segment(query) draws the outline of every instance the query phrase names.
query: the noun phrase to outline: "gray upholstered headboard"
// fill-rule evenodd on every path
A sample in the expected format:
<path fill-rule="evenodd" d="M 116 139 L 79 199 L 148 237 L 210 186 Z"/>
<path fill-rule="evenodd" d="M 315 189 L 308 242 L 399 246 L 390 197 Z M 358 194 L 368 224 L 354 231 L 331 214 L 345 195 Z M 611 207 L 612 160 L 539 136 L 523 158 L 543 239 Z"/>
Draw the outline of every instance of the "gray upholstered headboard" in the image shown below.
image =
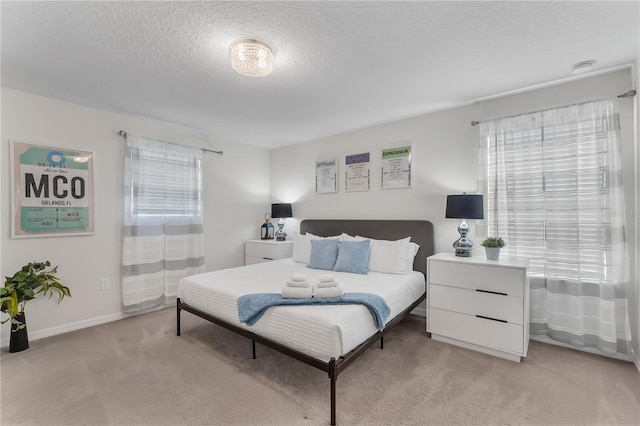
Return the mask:
<path fill-rule="evenodd" d="M 323 220 L 311 219 L 300 222 L 300 233 L 304 234 L 308 232 L 320 236 L 332 236 L 344 233 L 354 236 L 358 235 L 375 239 L 396 240 L 409 236 L 420 248 L 414 260 L 414 270 L 421 271 L 426 277 L 426 258 L 434 253 L 434 238 L 433 225 L 430 221 L 414 220 Z"/>

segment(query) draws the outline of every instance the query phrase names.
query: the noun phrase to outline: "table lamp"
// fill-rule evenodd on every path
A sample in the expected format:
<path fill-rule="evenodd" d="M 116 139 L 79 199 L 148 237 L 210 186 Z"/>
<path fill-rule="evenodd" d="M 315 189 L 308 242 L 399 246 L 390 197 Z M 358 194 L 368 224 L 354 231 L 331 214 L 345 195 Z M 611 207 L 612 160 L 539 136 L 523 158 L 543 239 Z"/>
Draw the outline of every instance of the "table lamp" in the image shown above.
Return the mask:
<path fill-rule="evenodd" d="M 458 229 L 460 238 L 453 243 L 456 256 L 465 257 L 471 257 L 473 249 L 473 242 L 466 237 L 470 230 L 467 219 L 483 219 L 483 196 L 480 194 L 468 194 L 464 193 L 461 195 L 448 195 L 447 198 L 446 212 L 445 217 L 447 218 L 462 219 Z"/>
<path fill-rule="evenodd" d="M 278 229 L 275 234 L 276 241 L 285 241 L 287 233 L 283 231 L 284 223 L 284 218 L 292 218 L 292 208 L 290 203 L 276 203 L 271 205 L 271 218 L 279 218 L 278 225 Z"/>

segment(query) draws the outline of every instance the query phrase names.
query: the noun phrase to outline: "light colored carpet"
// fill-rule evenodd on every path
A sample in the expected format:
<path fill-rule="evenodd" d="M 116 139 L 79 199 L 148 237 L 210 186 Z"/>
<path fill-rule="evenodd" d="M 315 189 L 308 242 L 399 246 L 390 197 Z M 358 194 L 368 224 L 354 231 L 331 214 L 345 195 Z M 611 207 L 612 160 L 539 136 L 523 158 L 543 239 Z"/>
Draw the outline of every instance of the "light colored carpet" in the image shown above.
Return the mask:
<path fill-rule="evenodd" d="M 329 382 L 327 374 L 258 344 L 256 360 L 251 359 L 251 342 L 184 311 L 181 337 L 175 336 L 175 311 L 170 309 L 32 342 L 28 351 L 12 354 L 3 349 L 1 356 L 1 425 L 329 425 Z M 528 358 L 519 364 L 431 340 L 425 336 L 425 318 L 410 316 L 385 337 L 385 348 L 373 347 L 338 377 L 338 425 L 640 425 L 640 375 L 632 364 L 586 353 L 531 341 Z"/>

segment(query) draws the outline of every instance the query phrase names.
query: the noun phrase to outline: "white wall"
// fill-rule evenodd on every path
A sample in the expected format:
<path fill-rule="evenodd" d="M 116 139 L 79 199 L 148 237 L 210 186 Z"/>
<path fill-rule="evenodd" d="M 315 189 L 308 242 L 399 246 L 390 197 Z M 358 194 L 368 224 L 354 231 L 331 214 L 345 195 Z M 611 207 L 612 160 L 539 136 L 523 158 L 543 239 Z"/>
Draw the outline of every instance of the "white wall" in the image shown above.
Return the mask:
<path fill-rule="evenodd" d="M 458 236 L 457 230 L 458 222 L 444 220 L 445 194 L 476 191 L 476 148 L 470 144 L 474 132 L 469 123 L 476 117 L 471 106 L 409 119 L 309 142 L 273 150 L 271 156 L 271 184 L 273 201 L 293 202 L 293 214 L 296 219 L 316 218 L 369 219 L 427 219 L 432 221 L 436 228 L 436 249 L 440 251 L 446 250 Z M 344 193 L 344 177 L 340 176 L 339 193 L 315 195 L 315 161 L 326 156 L 339 156 L 339 175 L 344 174 L 344 155 L 356 154 L 370 151 L 372 158 L 372 191 Z M 412 188 L 380 190 L 379 157 L 381 148 L 412 144 Z M 298 228 L 293 219 L 286 223 L 290 231 Z"/>
<path fill-rule="evenodd" d="M 273 201 L 292 201 L 294 218 L 287 221 L 287 227 L 290 232 L 298 229 L 298 221 L 307 218 L 417 219 L 426 219 L 433 222 L 435 230 L 435 248 L 437 252 L 452 250 L 451 244 L 458 238 L 457 229 L 458 221 L 444 219 L 446 195 L 464 192 L 475 192 L 477 187 L 477 127 L 470 127 L 471 120 L 485 120 L 596 99 L 612 98 L 633 88 L 631 67 L 617 71 L 480 102 L 470 105 L 338 135 L 306 143 L 276 149 L 271 151 L 271 184 Z M 637 174 L 637 151 L 634 134 L 634 103 L 639 102 L 637 98 L 618 100 L 622 130 L 623 172 L 627 213 L 627 239 L 629 243 L 631 263 L 631 280 L 637 290 L 638 277 L 636 228 L 638 224 L 637 200 L 640 184 Z M 338 156 L 342 165 L 345 155 L 371 152 L 373 159 L 373 190 L 366 192 L 344 193 L 344 177 L 340 181 L 340 192 L 333 194 L 315 194 L 314 181 L 314 165 L 316 160 L 326 156 Z M 378 153 L 382 147 L 410 143 L 413 147 L 413 187 L 409 189 L 380 190 Z M 631 294 L 629 299 L 637 301 L 630 307 L 632 322 L 632 332 L 639 337 L 640 319 L 638 311 L 638 294 Z M 474 238 L 477 246 L 480 239 Z"/>
<path fill-rule="evenodd" d="M 117 133 L 121 129 L 137 135 L 193 146 L 225 151 L 223 156 L 205 152 L 203 166 L 204 171 L 205 247 L 205 269 L 210 270 L 242 265 L 244 260 L 244 240 L 258 237 L 262 217 L 269 204 L 269 152 L 265 149 L 211 139 L 201 132 L 157 121 L 103 111 L 9 89 L 1 88 L 1 198 L 2 212 L 0 219 L 1 238 L 0 265 L 2 275 L 11 275 L 28 261 L 48 259 L 59 266 L 59 278 L 71 288 L 72 296 L 57 306 L 54 301 L 41 298 L 28 302 L 26 311 L 30 340 L 99 323 L 121 318 L 120 272 L 124 141 Z M 11 187 L 9 153 L 10 140 L 94 151 L 95 235 L 85 236 L 10 239 L 10 195 Z M 112 285 L 110 290 L 100 291 L 100 278 L 108 278 Z M 2 346 L 8 345 L 8 323 L 2 326 Z"/>

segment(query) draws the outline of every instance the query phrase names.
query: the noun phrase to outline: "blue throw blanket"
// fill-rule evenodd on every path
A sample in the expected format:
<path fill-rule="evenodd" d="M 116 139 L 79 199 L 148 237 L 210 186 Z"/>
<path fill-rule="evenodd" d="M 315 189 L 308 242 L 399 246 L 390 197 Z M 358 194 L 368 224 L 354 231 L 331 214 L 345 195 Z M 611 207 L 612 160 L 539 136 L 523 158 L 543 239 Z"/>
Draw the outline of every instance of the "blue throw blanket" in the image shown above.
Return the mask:
<path fill-rule="evenodd" d="M 362 304 L 366 306 L 372 314 L 378 330 L 383 330 L 390 313 L 390 310 L 384 299 L 377 295 L 366 293 L 344 293 L 343 296 L 334 298 L 282 298 L 281 293 L 258 293 L 244 295 L 239 297 L 237 303 L 240 321 L 249 325 L 253 325 L 259 319 L 269 307 L 279 305 L 299 305 L 320 304 L 333 305 L 356 304 Z"/>

